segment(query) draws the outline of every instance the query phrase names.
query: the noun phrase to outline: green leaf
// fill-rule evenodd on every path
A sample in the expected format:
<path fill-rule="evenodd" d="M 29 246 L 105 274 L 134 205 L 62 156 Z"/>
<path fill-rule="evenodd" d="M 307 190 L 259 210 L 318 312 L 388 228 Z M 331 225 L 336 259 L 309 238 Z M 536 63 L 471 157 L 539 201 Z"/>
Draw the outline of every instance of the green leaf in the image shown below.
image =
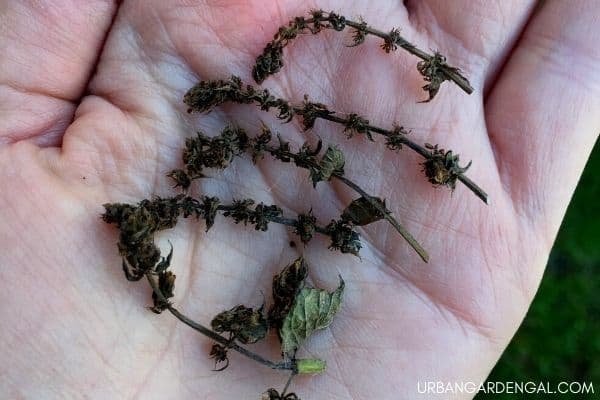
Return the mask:
<path fill-rule="evenodd" d="M 313 288 L 305 288 L 301 290 L 297 296 L 292 308 L 284 320 L 280 331 L 282 352 L 287 355 L 292 355 L 307 338 L 316 330 L 323 329 L 329 326 L 340 307 L 345 284 L 340 275 L 340 284 L 334 292 L 329 292 L 325 290 Z"/>

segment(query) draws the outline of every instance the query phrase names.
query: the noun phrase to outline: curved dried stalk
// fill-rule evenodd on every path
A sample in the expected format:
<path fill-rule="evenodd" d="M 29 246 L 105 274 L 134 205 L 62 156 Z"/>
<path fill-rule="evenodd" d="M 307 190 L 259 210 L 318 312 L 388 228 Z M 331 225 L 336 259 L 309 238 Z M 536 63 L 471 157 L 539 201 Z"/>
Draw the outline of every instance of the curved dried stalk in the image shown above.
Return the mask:
<path fill-rule="evenodd" d="M 164 305 L 164 309 L 168 310 L 172 315 L 185 324 L 195 330 L 212 340 L 253 360 L 269 368 L 277 370 L 283 370 L 296 371 L 295 360 L 286 360 L 279 362 L 274 362 L 263 357 L 243 347 L 238 345 L 229 339 L 222 336 L 199 323 L 191 319 L 176 309 L 165 296 L 160 289 L 153 274 L 149 272 L 145 274 L 154 294 L 160 303 Z"/>
<path fill-rule="evenodd" d="M 262 54 L 258 56 L 252 71 L 253 77 L 258 84 L 262 83 L 267 77 L 280 71 L 283 66 L 283 49 L 300 34 L 308 33 L 317 34 L 324 29 L 331 29 L 335 31 L 343 31 L 347 26 L 354 29 L 352 47 L 362 44 L 368 35 L 376 36 L 384 40 L 380 47 L 387 53 L 394 51 L 399 47 L 414 55 L 422 60 L 417 65 L 417 69 L 428 83 L 422 88 L 429 93 L 429 98 L 422 102 L 429 102 L 435 97 L 444 81 L 451 80 L 469 95 L 474 91 L 466 77 L 462 75 L 460 70 L 447 64 L 444 56 L 437 52 L 432 55 L 420 49 L 401 36 L 399 29 L 395 28 L 388 33 L 372 28 L 364 20 L 354 21 L 350 20 L 343 16 L 332 12 L 326 12 L 322 10 L 314 10 L 310 12 L 311 18 L 297 17 L 290 21 L 288 25 L 280 27 L 273 40 L 266 45 Z"/>

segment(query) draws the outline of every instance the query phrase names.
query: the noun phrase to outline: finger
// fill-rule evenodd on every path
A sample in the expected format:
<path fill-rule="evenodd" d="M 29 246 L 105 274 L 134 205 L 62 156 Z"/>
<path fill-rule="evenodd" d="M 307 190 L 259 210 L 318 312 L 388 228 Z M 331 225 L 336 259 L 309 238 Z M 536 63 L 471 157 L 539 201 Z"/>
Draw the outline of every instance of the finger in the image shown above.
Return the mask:
<path fill-rule="evenodd" d="M 60 142 L 61 134 L 72 118 L 76 103 L 82 94 L 93 69 L 105 36 L 116 8 L 116 1 L 104 0 L 62 0 L 58 1 L 10 0 L 1 6 L 0 19 L 0 88 L 0 112 L 3 117 L 0 121 L 0 144 L 32 138 L 41 144 L 55 144 Z"/>
<path fill-rule="evenodd" d="M 451 2 L 444 0 L 405 0 L 405 5 L 409 13 L 409 18 L 418 30 L 425 31 L 441 49 L 451 49 L 460 46 L 467 50 L 472 63 L 483 64 L 482 80 L 486 82 L 494 75 L 513 46 L 535 7 L 536 0 L 507 0 L 496 2 L 485 0 L 455 0 Z"/>
<path fill-rule="evenodd" d="M 575 8 L 572 2 L 556 1 L 548 2 L 532 20 L 489 96 L 485 107 L 490 138 L 494 147 L 500 173 L 506 190 L 511 196 L 520 213 L 529 217 L 537 231 L 545 233 L 541 238 L 550 248 L 571 196 L 600 129 L 600 76 L 597 71 L 600 60 L 600 11 L 596 0 L 581 0 Z"/>

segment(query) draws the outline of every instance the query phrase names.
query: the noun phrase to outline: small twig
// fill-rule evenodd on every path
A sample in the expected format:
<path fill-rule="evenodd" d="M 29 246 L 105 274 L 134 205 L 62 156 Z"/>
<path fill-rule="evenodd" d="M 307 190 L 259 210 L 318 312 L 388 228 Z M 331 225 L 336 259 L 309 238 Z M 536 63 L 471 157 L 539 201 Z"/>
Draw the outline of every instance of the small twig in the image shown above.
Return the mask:
<path fill-rule="evenodd" d="M 167 310 L 179 320 L 193 329 L 213 340 L 261 364 L 275 370 L 286 370 L 295 371 L 296 368 L 293 360 L 287 360 L 279 362 L 273 362 L 249 350 L 234 343 L 230 340 L 216 333 L 204 326 L 194 321 L 174 308 L 160 290 L 152 274 L 146 273 L 147 279 L 153 291 L 161 303 L 165 304 Z"/>

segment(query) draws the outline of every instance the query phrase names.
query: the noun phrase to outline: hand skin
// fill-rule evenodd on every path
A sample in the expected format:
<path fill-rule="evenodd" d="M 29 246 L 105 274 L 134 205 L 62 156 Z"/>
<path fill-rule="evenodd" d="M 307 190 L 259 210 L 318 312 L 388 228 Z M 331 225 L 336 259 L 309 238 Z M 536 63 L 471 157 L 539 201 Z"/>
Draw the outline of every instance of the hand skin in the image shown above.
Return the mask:
<path fill-rule="evenodd" d="M 445 0 L 354 2 L 348 7 L 343 0 L 303 1 L 215 0 L 41 1 L 5 0 L 0 3 L 0 231 L 0 355 L 0 397 L 10 399 L 253 399 L 269 387 L 281 388 L 287 377 L 232 353 L 230 368 L 217 374 L 207 356 L 211 343 L 166 313 L 159 316 L 149 313 L 150 289 L 144 281 L 133 284 L 124 280 L 116 247 L 117 231 L 99 220 L 103 202 L 136 202 L 153 194 L 174 194 L 165 173 L 179 166 L 183 140 L 200 128 L 213 135 L 232 120 L 252 131 L 262 119 L 295 144 L 318 137 L 338 144 L 347 153 L 347 175 L 371 192 L 384 196 L 397 216 L 430 252 L 431 262 L 425 265 L 385 222 L 364 228 L 362 260 L 329 251 L 325 240 L 316 240 L 304 249 L 288 247 L 290 230 L 274 226 L 264 235 L 222 219 L 206 234 L 202 223 L 186 221 L 157 238 L 165 253 L 173 242 L 177 308 L 204 324 L 216 313 L 239 303 L 259 305 L 274 273 L 303 251 L 310 264 L 312 283 L 333 289 L 339 272 L 347 282 L 343 308 L 330 329 L 316 335 L 301 352 L 326 359 L 329 367 L 324 375 L 298 378 L 291 387 L 304 399 L 471 398 L 471 394 L 418 395 L 418 381 L 483 381 L 518 328 L 538 287 L 555 235 L 600 128 L 600 46 L 600 13 L 595 0 L 548 1 L 538 10 L 533 1 L 509 0 L 500 2 L 455 0 L 450 7 Z M 420 170 L 420 158 L 406 149 L 397 154 L 384 150 L 383 140 L 344 139 L 338 126 L 320 121 L 312 132 L 303 134 L 296 123 L 284 125 L 254 107 L 226 106 L 208 115 L 187 116 L 181 95 L 200 79 L 225 78 L 234 73 L 251 83 L 251 64 L 280 25 L 316 6 L 364 19 L 383 31 L 395 27 L 422 49 L 439 49 L 467 74 L 476 90 L 470 97 L 448 82 L 431 104 L 416 104 L 427 96 L 415 67 L 417 59 L 401 50 L 386 56 L 374 37 L 358 48 L 348 48 L 350 31 L 298 38 L 285 52 L 286 67 L 264 83 L 277 94 L 300 102 L 304 94 L 344 112 L 358 112 L 385 127 L 396 121 L 412 129 L 414 141 L 436 143 L 460 153 L 462 161 L 474 160 L 468 175 L 488 191 L 491 202 L 487 207 L 461 184 L 454 193 L 428 185 Z M 312 207 L 323 222 L 337 215 L 354 194 L 336 183 L 311 189 L 304 171 L 266 159 L 254 167 L 248 159 L 237 159 L 231 168 L 197 184 L 195 191 L 229 198 L 249 197 L 280 205 L 290 214 Z M 254 349 L 276 359 L 276 338 Z"/>

